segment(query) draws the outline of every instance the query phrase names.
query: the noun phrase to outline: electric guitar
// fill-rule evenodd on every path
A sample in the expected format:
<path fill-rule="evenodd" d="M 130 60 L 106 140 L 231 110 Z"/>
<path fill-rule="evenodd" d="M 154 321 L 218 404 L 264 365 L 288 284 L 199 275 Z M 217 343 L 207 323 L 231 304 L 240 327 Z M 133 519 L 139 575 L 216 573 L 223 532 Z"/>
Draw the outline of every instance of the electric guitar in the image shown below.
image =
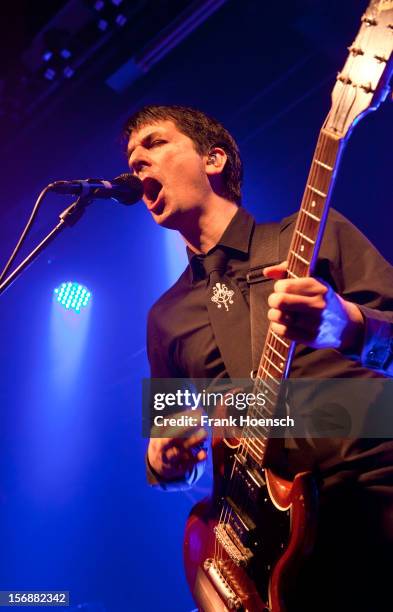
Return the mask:
<path fill-rule="evenodd" d="M 292 483 L 284 480 L 265 467 L 269 428 L 251 427 L 243 429 L 241 438 L 232 444 L 231 460 L 226 459 L 223 441 L 213 440 L 214 485 L 212 498 L 195 505 L 186 524 L 184 551 L 186 576 L 199 610 L 206 612 L 237 610 L 245 612 L 285 612 L 287 596 L 296 578 L 296 572 L 301 562 L 312 550 L 317 517 L 317 489 L 311 473 L 298 473 Z M 354 127 L 362 117 L 379 106 L 389 93 L 389 83 L 393 70 L 393 0 L 372 0 L 361 20 L 361 26 L 342 71 L 338 75 L 332 94 L 332 105 L 320 132 L 288 254 L 288 277 L 298 278 L 311 275 L 317 258 L 327 217 L 329 202 L 343 149 Z M 269 327 L 254 384 L 254 394 L 263 393 L 266 400 L 266 406 L 248 410 L 250 416 L 271 418 L 276 409 L 282 381 L 287 377 L 295 345 L 276 334 Z"/>

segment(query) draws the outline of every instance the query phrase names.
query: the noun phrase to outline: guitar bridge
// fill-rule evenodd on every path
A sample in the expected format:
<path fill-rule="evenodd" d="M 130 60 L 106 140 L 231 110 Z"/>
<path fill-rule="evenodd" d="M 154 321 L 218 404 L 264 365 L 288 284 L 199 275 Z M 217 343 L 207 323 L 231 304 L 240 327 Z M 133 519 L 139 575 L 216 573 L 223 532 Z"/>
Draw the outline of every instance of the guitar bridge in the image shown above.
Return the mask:
<path fill-rule="evenodd" d="M 242 602 L 228 582 L 217 563 L 211 558 L 207 558 L 203 564 L 203 568 L 223 603 L 224 603 L 225 607 L 220 607 L 218 600 L 212 609 L 225 611 L 230 610 L 239 611 L 243 610 Z M 209 606 L 206 610 L 210 610 Z M 206 584 L 204 589 L 206 591 Z"/>
<path fill-rule="evenodd" d="M 234 531 L 229 524 L 219 523 L 214 529 L 215 535 L 218 541 L 227 553 L 231 559 L 237 566 L 246 567 L 249 563 L 253 556 L 253 554 L 251 550 L 243 545 Z"/>

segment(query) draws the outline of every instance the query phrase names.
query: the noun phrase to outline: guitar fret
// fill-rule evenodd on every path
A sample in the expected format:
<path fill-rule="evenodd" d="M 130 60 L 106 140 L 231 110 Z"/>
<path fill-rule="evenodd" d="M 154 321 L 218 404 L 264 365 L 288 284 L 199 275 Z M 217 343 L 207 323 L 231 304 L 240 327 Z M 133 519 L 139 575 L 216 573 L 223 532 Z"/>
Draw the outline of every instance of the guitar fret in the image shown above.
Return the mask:
<path fill-rule="evenodd" d="M 283 370 L 275 364 L 266 356 L 263 358 L 266 359 L 276 370 L 282 374 Z"/>
<path fill-rule="evenodd" d="M 285 361 L 286 357 L 285 357 L 278 352 L 274 347 L 269 344 L 271 343 L 267 343 L 267 346 L 279 357 L 284 361 Z"/>
<path fill-rule="evenodd" d="M 290 345 L 274 332 L 272 331 L 270 331 L 271 335 L 279 341 L 285 346 L 286 346 L 288 349 Z"/>
<path fill-rule="evenodd" d="M 323 192 L 310 185 L 307 185 L 308 189 L 312 190 L 311 191 L 324 198 L 328 195 Z"/>
<path fill-rule="evenodd" d="M 260 463 L 262 458 L 246 441 L 244 444 L 244 449 L 245 447 L 247 454 L 248 452 L 251 456 L 256 462 L 258 464 Z M 248 438 L 244 440 L 249 440 Z"/>
<path fill-rule="evenodd" d="M 302 232 L 298 230 L 296 230 L 296 233 L 302 237 L 302 238 L 308 242 L 313 245 L 315 244 L 315 241 L 310 238 Z"/>
<path fill-rule="evenodd" d="M 273 406 L 277 405 L 276 404 L 276 402 L 274 402 L 265 392 L 264 395 L 264 396 L 267 401 Z"/>
<path fill-rule="evenodd" d="M 320 221 L 320 219 L 319 217 L 315 215 L 303 208 L 302 207 L 301 212 L 302 212 L 314 220 L 318 222 Z"/>
<path fill-rule="evenodd" d="M 276 404 L 263 390 L 262 388 L 262 392 L 263 394 L 265 399 L 274 407 Z M 267 386 L 266 384 L 265 387 Z"/>
<path fill-rule="evenodd" d="M 302 262 L 308 266 L 311 263 L 308 261 L 300 255 L 293 250 L 291 250 L 292 255 Z"/>
<path fill-rule="evenodd" d="M 271 391 L 271 393 L 277 397 L 278 394 L 270 387 L 265 380 L 261 379 L 263 383 L 263 387 L 265 387 L 263 390 L 263 392 L 268 398 L 267 393 L 266 389 L 267 387 L 267 390 Z"/>
<path fill-rule="evenodd" d="M 271 378 L 276 384 L 279 384 L 276 378 L 274 378 L 267 369 L 262 366 L 260 366 L 260 369 L 265 372 L 265 374 Z"/>
<path fill-rule="evenodd" d="M 253 417 L 254 416 L 262 417 L 266 418 L 272 416 L 274 412 L 275 402 L 272 401 L 274 400 L 269 400 L 273 407 L 273 411 L 269 406 L 268 408 L 265 404 L 262 406 L 258 406 L 254 405 L 250 407 L 248 414 Z M 268 397 L 266 394 L 266 398 Z"/>
<path fill-rule="evenodd" d="M 254 444 L 257 448 L 260 453 L 265 446 L 263 443 L 263 439 L 261 438 L 261 434 L 266 435 L 254 426 L 250 425 L 247 429 L 248 429 L 250 433 L 252 429 L 254 432 L 258 432 L 256 437 L 254 433 L 253 436 L 255 437 L 247 437 L 248 440 L 253 441 Z M 267 433 L 267 428 L 264 426 L 261 427 L 265 430 L 265 433 Z M 257 441 L 262 447 L 258 446 Z"/>
<path fill-rule="evenodd" d="M 320 161 L 321 160 L 314 159 L 314 162 L 318 165 L 324 168 L 329 171 L 333 171 L 333 167 L 332 167 L 325 163 Z"/>
<path fill-rule="evenodd" d="M 287 274 L 293 278 L 298 278 L 300 277 L 296 275 L 296 274 L 289 270 L 287 270 Z"/>
<path fill-rule="evenodd" d="M 261 437 L 259 429 L 253 428 L 258 434 L 258 436 L 247 436 L 247 441 L 248 439 L 249 444 L 253 444 L 253 445 L 259 453 L 260 451 L 261 453 L 261 449 L 259 445 L 261 442 Z M 248 428 L 246 429 L 250 429 L 252 428 Z"/>
<path fill-rule="evenodd" d="M 250 410 L 248 414 L 252 417 L 259 416 L 257 417 L 269 418 L 273 416 L 274 411 L 272 411 L 264 405 L 265 406 L 261 406 L 261 409 L 255 408 L 255 404 Z"/>

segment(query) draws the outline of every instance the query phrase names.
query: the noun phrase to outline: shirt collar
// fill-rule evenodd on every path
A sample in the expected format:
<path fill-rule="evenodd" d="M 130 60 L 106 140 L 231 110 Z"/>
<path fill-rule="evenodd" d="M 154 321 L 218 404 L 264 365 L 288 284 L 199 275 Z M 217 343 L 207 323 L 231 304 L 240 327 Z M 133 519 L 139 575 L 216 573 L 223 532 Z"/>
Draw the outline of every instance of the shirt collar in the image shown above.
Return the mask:
<path fill-rule="evenodd" d="M 252 233 L 255 223 L 253 218 L 250 213 L 240 206 L 237 211 L 214 248 L 219 245 L 232 251 L 232 256 L 236 257 L 236 253 L 248 254 L 249 252 Z M 196 254 L 187 247 L 187 253 L 192 275 L 192 280 L 198 280 L 201 276 L 201 268 L 203 269 L 201 262 L 205 256 Z"/>

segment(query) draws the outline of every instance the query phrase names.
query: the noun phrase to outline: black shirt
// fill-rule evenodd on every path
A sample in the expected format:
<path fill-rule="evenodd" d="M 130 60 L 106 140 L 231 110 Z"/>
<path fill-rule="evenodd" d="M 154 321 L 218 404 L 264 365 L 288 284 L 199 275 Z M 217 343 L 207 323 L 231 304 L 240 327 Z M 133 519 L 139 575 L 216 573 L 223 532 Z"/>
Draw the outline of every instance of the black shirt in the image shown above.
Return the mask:
<path fill-rule="evenodd" d="M 212 331 L 205 302 L 206 281 L 203 277 L 202 255 L 196 255 L 188 251 L 189 265 L 174 285 L 153 305 L 148 317 L 148 353 L 152 378 L 226 378 L 227 373 Z M 359 305 L 365 318 L 367 331 L 374 320 L 393 322 L 393 269 L 363 235 L 339 213 L 331 209 L 314 275 L 327 281 L 343 298 Z M 367 472 L 372 481 L 381 478 L 385 482 L 393 477 L 393 470 L 390 466 L 393 456 L 393 443 L 385 440 L 329 440 L 300 440 L 298 447 L 289 452 L 290 471 L 294 473 L 303 469 L 319 469 L 335 473 L 340 471 Z M 352 377 L 373 378 L 382 376 L 335 350 L 315 350 L 298 344 L 291 368 L 290 377 L 331 378 Z M 240 207 L 217 244 L 228 252 L 227 274 L 237 284 L 248 302 L 249 290 L 246 280 L 250 265 L 249 258 L 255 224 L 254 220 L 246 210 Z M 286 258 L 296 219 L 295 215 L 283 220 L 280 233 L 280 253 L 282 261 Z M 239 337 L 239 351 L 244 345 Z"/>

